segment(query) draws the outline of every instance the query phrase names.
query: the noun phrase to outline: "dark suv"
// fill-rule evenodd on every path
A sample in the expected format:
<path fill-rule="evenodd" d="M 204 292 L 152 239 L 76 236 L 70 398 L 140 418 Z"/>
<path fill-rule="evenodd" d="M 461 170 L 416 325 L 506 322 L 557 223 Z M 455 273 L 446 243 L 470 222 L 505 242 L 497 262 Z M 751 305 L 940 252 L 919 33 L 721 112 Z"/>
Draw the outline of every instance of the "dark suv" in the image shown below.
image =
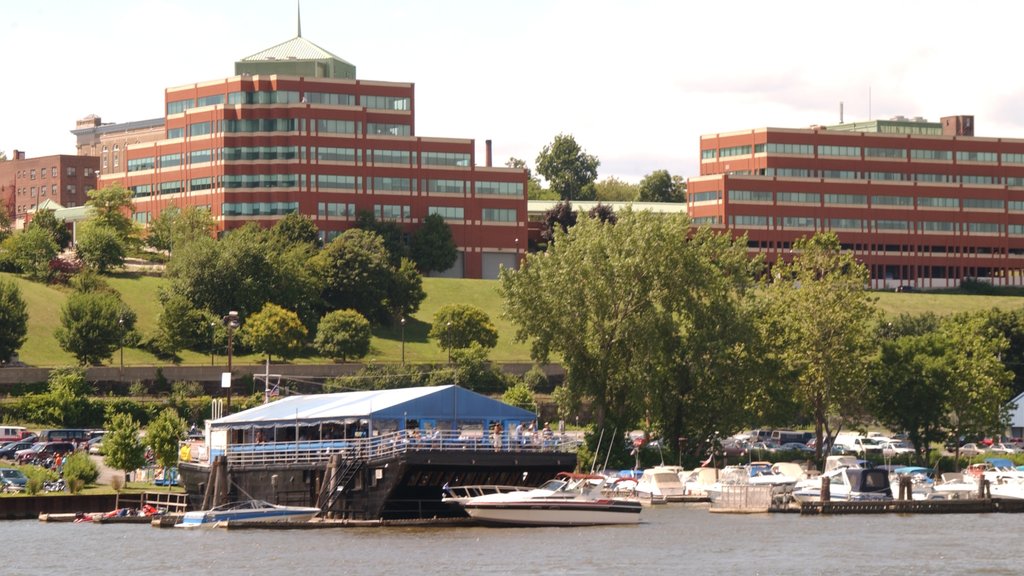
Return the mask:
<path fill-rule="evenodd" d="M 29 448 L 36 442 L 33 440 L 24 440 L 20 441 L 11 442 L 1 447 L 0 448 L 0 459 L 14 460 L 16 452 L 22 450 Z"/>
<path fill-rule="evenodd" d="M 26 464 L 35 461 L 46 460 L 53 457 L 58 454 L 64 455 L 74 451 L 76 446 L 69 442 L 40 442 L 25 450 L 17 451 L 15 459 L 18 464 Z"/>

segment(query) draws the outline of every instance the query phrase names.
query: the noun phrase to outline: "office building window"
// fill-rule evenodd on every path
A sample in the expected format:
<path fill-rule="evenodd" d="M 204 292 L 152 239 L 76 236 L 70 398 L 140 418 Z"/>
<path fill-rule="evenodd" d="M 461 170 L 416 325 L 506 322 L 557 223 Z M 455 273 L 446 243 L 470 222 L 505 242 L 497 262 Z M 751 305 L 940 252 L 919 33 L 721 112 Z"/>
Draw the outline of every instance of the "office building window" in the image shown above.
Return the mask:
<path fill-rule="evenodd" d="M 745 155 L 751 155 L 751 145 L 742 145 L 740 146 L 736 146 L 719 149 L 719 157 L 721 158 Z"/>
<path fill-rule="evenodd" d="M 362 96 L 362 104 L 365 108 L 399 111 L 406 111 L 410 110 L 410 99 L 406 97 L 380 96 Z"/>
<path fill-rule="evenodd" d="M 374 135 L 397 136 L 409 136 L 411 133 L 410 125 L 406 124 L 384 123 L 379 123 L 367 122 L 367 135 Z"/>
<path fill-rule="evenodd" d="M 867 199 L 866 195 L 850 194 L 824 194 L 824 200 L 826 205 L 867 205 Z"/>
<path fill-rule="evenodd" d="M 409 219 L 411 215 L 411 208 L 407 205 L 388 205 L 376 204 L 374 207 L 374 216 L 379 220 L 398 220 Z"/>
<path fill-rule="evenodd" d="M 842 146 L 820 145 L 818 148 L 818 156 L 839 157 L 860 157 L 862 148 L 853 146 Z"/>
<path fill-rule="evenodd" d="M 513 209 L 484 208 L 482 211 L 482 220 L 492 222 L 517 222 L 517 211 Z"/>
<path fill-rule="evenodd" d="M 994 152 L 959 151 L 957 151 L 956 156 L 958 162 L 997 163 L 998 154 Z"/>
<path fill-rule="evenodd" d="M 689 201 L 694 203 L 707 202 L 717 202 L 721 200 L 722 195 L 721 191 L 715 190 L 717 191 L 711 191 L 690 193 L 688 196 Z"/>
<path fill-rule="evenodd" d="M 446 220 L 464 220 L 464 207 L 458 207 L 430 206 L 428 209 L 428 214 L 437 214 Z"/>
<path fill-rule="evenodd" d="M 761 202 L 770 203 L 773 201 L 772 192 L 763 191 L 729 190 L 728 193 L 728 198 L 730 202 Z"/>
<path fill-rule="evenodd" d="M 906 149 L 900 148 L 888 148 L 866 147 L 864 149 L 864 154 L 865 158 L 876 158 L 899 159 L 905 159 L 907 154 Z"/>
<path fill-rule="evenodd" d="M 468 167 L 470 164 L 470 154 L 466 153 L 442 152 L 423 152 L 421 155 L 422 164 L 426 166 L 445 166 Z"/>
<path fill-rule="evenodd" d="M 460 194 L 464 192 L 466 182 L 461 180 L 432 180 L 428 179 L 423 181 L 424 190 L 429 193 L 451 193 Z"/>
<path fill-rule="evenodd" d="M 523 196 L 524 191 L 522 183 L 508 182 L 477 181 L 475 190 L 478 195 L 488 195 L 515 196 L 519 197 Z"/>
<path fill-rule="evenodd" d="M 959 200 L 955 198 L 941 197 L 919 197 L 917 201 L 918 208 L 931 208 L 954 209 L 959 208 Z"/>
<path fill-rule="evenodd" d="M 374 191 L 385 191 L 408 192 L 412 192 L 411 179 L 407 178 L 379 177 L 374 177 L 372 181 Z"/>
<path fill-rule="evenodd" d="M 782 154 L 793 155 L 812 156 L 814 152 L 814 146 L 805 144 L 792 144 L 774 143 L 770 142 L 766 144 L 766 151 L 771 154 Z"/>
<path fill-rule="evenodd" d="M 180 138 L 184 137 L 184 128 L 179 127 L 177 128 L 168 128 L 166 135 L 167 139 L 173 139 Z"/>
<path fill-rule="evenodd" d="M 913 207 L 913 198 L 909 196 L 892 196 L 874 195 L 871 200 L 873 206 L 892 206 Z"/>
<path fill-rule="evenodd" d="M 778 203 L 795 203 L 816 204 L 820 204 L 821 200 L 820 194 L 816 193 L 790 192 L 778 192 L 776 195 L 776 199 Z"/>
<path fill-rule="evenodd" d="M 182 156 L 179 152 L 174 154 L 166 154 L 160 156 L 160 168 L 168 168 L 182 165 L 181 164 Z"/>

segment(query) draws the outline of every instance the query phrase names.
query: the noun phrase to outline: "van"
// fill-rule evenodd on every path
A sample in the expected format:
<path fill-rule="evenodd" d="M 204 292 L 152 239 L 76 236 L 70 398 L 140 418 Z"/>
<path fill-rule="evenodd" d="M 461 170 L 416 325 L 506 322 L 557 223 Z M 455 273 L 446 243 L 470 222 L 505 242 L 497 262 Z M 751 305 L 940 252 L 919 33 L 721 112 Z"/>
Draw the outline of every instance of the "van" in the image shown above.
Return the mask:
<path fill-rule="evenodd" d="M 791 431 L 787 430 L 774 430 L 771 435 L 771 441 L 777 445 L 789 443 L 806 443 L 804 432 Z"/>
<path fill-rule="evenodd" d="M 88 431 L 84 429 L 48 429 L 40 432 L 38 441 L 43 442 L 71 442 L 77 444 L 87 441 L 89 437 Z"/>
<path fill-rule="evenodd" d="M 30 435 L 31 434 L 26 428 L 17 426 L 8 426 L 4 425 L 0 427 L 0 444 L 4 444 L 17 441 Z"/>

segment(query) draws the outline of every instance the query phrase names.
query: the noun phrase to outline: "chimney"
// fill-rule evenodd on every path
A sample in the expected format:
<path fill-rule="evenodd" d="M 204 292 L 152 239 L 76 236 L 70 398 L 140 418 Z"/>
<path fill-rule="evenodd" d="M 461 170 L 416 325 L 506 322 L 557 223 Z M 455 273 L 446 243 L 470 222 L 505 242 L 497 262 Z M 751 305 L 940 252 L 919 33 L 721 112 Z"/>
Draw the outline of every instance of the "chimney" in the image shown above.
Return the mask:
<path fill-rule="evenodd" d="M 25 153 L 26 152 L 15 149 L 13 150 L 12 159 L 15 160 L 24 160 L 25 158 Z"/>
<path fill-rule="evenodd" d="M 492 140 L 488 139 L 485 142 L 485 167 L 492 167 Z"/>

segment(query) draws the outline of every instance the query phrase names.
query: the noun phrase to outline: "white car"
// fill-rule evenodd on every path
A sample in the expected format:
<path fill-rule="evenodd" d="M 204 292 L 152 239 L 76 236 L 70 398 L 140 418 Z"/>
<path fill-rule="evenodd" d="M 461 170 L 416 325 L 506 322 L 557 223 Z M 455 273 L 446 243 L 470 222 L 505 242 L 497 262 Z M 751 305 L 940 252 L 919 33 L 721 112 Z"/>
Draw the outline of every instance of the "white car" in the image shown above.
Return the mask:
<path fill-rule="evenodd" d="M 972 457 L 980 455 L 986 453 L 985 446 L 974 443 L 968 443 L 961 446 L 959 451 L 961 456 Z"/>
<path fill-rule="evenodd" d="M 1018 451 L 1014 448 L 1010 446 L 1000 443 L 994 443 L 986 450 L 991 453 L 1006 454 L 1016 454 Z"/>
<path fill-rule="evenodd" d="M 914 453 L 914 448 L 910 443 L 901 441 L 892 441 L 888 442 L 882 443 L 881 448 L 883 455 L 897 455 L 910 454 Z"/>

